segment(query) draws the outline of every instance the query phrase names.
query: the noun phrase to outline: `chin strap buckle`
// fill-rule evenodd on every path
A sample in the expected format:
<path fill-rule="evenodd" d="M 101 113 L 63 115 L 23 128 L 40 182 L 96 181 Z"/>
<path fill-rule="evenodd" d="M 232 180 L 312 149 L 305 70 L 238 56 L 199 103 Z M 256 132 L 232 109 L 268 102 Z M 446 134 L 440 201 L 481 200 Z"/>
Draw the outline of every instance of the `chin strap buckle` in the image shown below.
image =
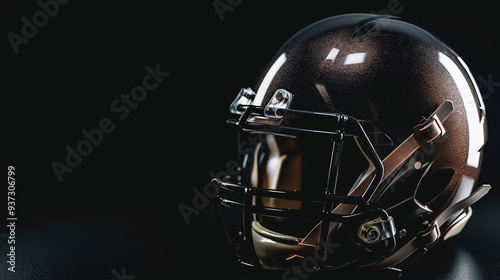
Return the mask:
<path fill-rule="evenodd" d="M 440 227 L 453 216 L 457 212 L 467 208 L 476 202 L 487 194 L 491 188 L 491 186 L 487 184 L 482 185 L 469 196 L 459 201 L 445 209 L 433 222 L 437 227 Z"/>
<path fill-rule="evenodd" d="M 481 186 L 468 197 L 450 206 L 444 210 L 441 214 L 437 216 L 431 224 L 431 228 L 421 235 L 422 242 L 425 247 L 428 247 L 435 243 L 442 235 L 445 239 L 457 234 L 458 232 L 453 233 L 452 230 L 458 230 L 455 228 L 457 223 L 462 221 L 456 221 L 446 228 L 442 228 L 442 225 L 449 220 L 451 216 L 458 212 L 462 210 L 466 210 L 465 218 L 457 218 L 465 221 L 466 222 L 472 213 L 470 206 L 476 202 L 487 194 L 491 188 L 491 186 L 487 184 Z M 466 224 L 462 224 L 460 229 Z"/>
<path fill-rule="evenodd" d="M 414 129 L 414 136 L 418 143 L 421 145 L 429 143 L 440 137 L 446 133 L 446 131 L 442 123 L 447 119 L 454 109 L 453 102 L 449 100 L 446 100 L 439 106 L 429 119 L 428 119 L 422 124 L 417 125 Z"/>

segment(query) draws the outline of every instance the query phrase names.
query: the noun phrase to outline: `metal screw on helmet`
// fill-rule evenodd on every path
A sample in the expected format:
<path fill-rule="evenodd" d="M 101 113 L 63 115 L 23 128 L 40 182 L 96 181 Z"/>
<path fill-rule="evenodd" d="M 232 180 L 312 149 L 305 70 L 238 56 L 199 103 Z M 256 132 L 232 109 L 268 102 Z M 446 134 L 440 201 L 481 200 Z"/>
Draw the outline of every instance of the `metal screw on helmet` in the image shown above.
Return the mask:
<path fill-rule="evenodd" d="M 264 115 L 267 117 L 275 118 L 279 118 L 281 117 L 279 113 L 278 112 L 279 109 L 287 109 L 290 107 L 293 97 L 292 93 L 289 92 L 283 89 L 278 89 L 274 94 L 268 104 L 265 106 L 264 111 Z"/>
<path fill-rule="evenodd" d="M 378 218 L 374 220 L 363 223 L 359 228 L 358 233 L 359 238 L 364 242 L 368 244 L 372 244 L 391 238 L 396 235 L 396 230 L 393 218 L 390 215 L 387 219 L 383 220 L 382 218 Z"/>
<path fill-rule="evenodd" d="M 365 232 L 366 240 L 371 243 L 378 241 L 380 237 L 380 231 L 377 226 L 372 226 L 365 230 Z"/>

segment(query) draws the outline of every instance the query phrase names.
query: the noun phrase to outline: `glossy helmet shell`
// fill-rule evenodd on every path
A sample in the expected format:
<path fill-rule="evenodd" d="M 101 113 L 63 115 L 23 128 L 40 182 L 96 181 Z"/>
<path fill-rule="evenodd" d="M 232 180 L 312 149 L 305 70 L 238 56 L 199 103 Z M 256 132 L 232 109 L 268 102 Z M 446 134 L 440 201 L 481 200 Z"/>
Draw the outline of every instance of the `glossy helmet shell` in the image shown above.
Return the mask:
<path fill-rule="evenodd" d="M 422 146 L 408 158 L 402 159 L 399 167 L 380 183 L 368 204 L 386 210 L 394 219 L 397 231 L 395 248 L 391 248 L 390 252 L 397 252 L 421 233 L 422 229 L 452 205 L 470 196 L 476 186 L 482 158 L 482 149 L 486 139 L 485 108 L 475 82 L 466 65 L 453 50 L 425 30 L 393 17 L 368 14 L 348 14 L 325 19 L 312 24 L 297 33 L 283 45 L 261 76 L 256 86 L 256 93 L 252 105 L 263 106 L 272 102 L 276 92 L 283 89 L 294 95 L 289 109 L 313 112 L 343 114 L 357 119 L 365 129 L 378 156 L 382 160 L 386 158 L 410 136 L 414 134 L 416 126 L 425 122 L 439 106 L 448 101 L 453 104 L 453 110 L 443 125 L 446 133 L 430 144 Z M 340 265 L 359 259 L 359 256 L 349 256 L 350 248 L 334 256 L 333 266 Z M 450 228 L 466 209 L 458 209 L 447 222 L 446 228 Z M 339 242 L 360 243 L 358 239 L 346 237 Z M 442 233 L 439 238 L 447 238 L 457 232 Z M 374 260 L 356 261 L 356 265 L 365 265 Z M 278 222 L 271 227 L 278 233 L 281 226 Z M 379 254 L 375 259 L 383 259 L 389 254 Z M 346 228 L 346 235 L 353 232 Z"/>

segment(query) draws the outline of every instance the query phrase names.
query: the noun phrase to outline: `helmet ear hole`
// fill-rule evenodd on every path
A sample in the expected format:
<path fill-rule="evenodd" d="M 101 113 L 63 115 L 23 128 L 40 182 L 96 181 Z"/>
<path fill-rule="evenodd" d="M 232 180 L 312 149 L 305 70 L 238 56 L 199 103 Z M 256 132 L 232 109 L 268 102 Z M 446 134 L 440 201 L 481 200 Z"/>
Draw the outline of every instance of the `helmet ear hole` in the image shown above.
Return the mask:
<path fill-rule="evenodd" d="M 432 210 L 432 203 L 442 192 L 450 182 L 455 173 L 454 169 L 448 169 L 443 169 L 436 171 L 430 173 L 424 176 L 417 187 L 414 197 L 416 202 Z"/>

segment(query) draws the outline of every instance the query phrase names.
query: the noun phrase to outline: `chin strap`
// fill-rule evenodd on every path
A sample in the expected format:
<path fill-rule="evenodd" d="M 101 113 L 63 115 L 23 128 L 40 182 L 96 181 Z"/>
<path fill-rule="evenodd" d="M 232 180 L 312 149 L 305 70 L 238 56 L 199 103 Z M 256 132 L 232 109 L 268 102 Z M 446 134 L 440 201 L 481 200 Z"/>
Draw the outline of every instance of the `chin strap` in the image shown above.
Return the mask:
<path fill-rule="evenodd" d="M 403 261 L 423 247 L 424 252 L 442 237 L 446 238 L 452 236 L 462 229 L 472 212 L 470 206 L 487 194 L 491 187 L 490 185 L 482 185 L 468 197 L 448 207 L 430 223 L 430 227 L 421 233 L 397 251 L 391 255 L 379 262 L 366 265 L 364 267 L 379 269 L 388 268 L 396 265 Z M 465 218 L 459 219 L 448 226 L 443 225 L 456 213 L 461 210 L 467 211 Z"/>

